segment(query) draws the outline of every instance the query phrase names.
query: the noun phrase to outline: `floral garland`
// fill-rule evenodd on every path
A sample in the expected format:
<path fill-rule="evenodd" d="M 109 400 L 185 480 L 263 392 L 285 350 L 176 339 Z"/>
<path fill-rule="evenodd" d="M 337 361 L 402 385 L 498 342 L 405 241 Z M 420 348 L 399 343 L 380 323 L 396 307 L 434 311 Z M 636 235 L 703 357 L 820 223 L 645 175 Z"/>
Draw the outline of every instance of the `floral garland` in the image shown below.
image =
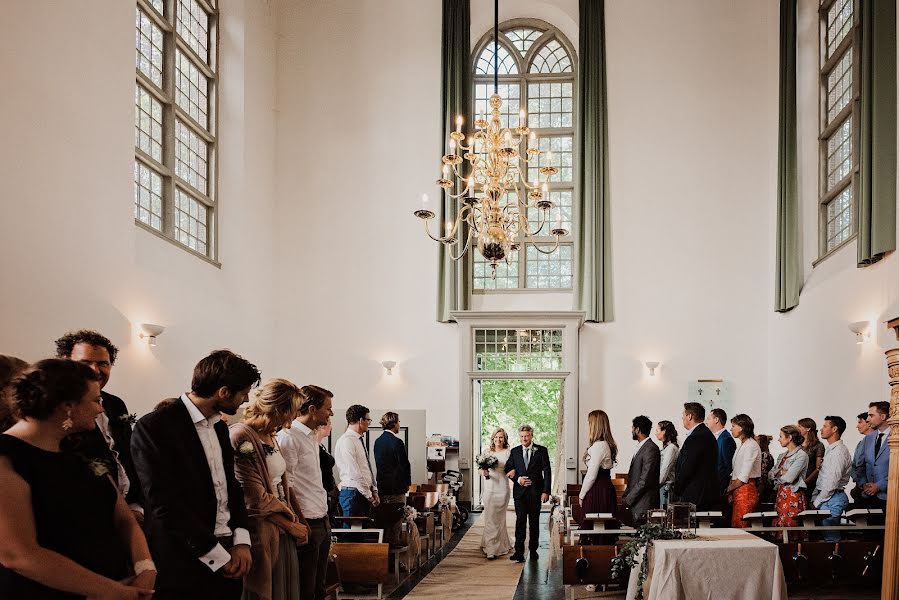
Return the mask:
<path fill-rule="evenodd" d="M 650 548 L 655 540 L 687 539 L 696 538 L 695 534 L 683 530 L 667 528 L 663 525 L 648 523 L 637 528 L 635 536 L 620 548 L 617 555 L 612 560 L 611 576 L 615 579 L 623 578 L 629 570 L 637 566 L 638 558 L 643 551 L 643 558 L 639 565 L 640 571 L 637 586 L 636 600 L 643 600 L 643 585 L 648 575 L 648 561 L 646 557 Z"/>

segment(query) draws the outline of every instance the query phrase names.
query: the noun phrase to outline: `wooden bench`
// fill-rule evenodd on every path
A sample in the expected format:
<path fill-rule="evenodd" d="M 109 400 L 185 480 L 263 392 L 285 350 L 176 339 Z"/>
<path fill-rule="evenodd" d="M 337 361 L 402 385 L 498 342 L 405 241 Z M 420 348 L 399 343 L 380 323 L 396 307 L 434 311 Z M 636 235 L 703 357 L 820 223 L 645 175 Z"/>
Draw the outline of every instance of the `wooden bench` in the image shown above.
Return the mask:
<path fill-rule="evenodd" d="M 712 527 L 714 520 L 723 518 L 723 513 L 720 511 L 697 511 L 695 514 L 698 524 L 698 529 L 708 529 Z"/>
<path fill-rule="evenodd" d="M 766 527 L 766 524 L 773 522 L 772 520 L 777 517 L 776 511 L 764 511 L 760 512 L 754 512 L 743 514 L 743 520 L 749 523 L 749 529 L 756 529 Z"/>
<path fill-rule="evenodd" d="M 348 599 L 360 600 L 379 599 L 383 598 L 383 584 L 388 580 L 388 567 L 389 545 L 381 543 L 337 543 L 332 545 L 331 550 L 334 560 L 340 586 L 337 592 L 337 600 Z M 376 592 L 358 591 L 353 591 L 352 586 L 376 586 Z"/>
<path fill-rule="evenodd" d="M 439 492 L 432 491 L 430 492 L 410 492 L 407 498 L 407 504 L 411 506 L 420 512 L 428 511 L 438 504 L 440 495 Z"/>
<path fill-rule="evenodd" d="M 873 518 L 875 520 L 881 520 L 883 515 L 883 509 L 853 509 L 844 513 L 844 516 L 859 526 L 865 526 L 869 525 L 869 519 Z"/>
<path fill-rule="evenodd" d="M 336 516 L 335 519 L 338 523 L 348 525 L 350 529 L 363 529 L 373 521 L 370 517 L 362 516 Z"/>
<path fill-rule="evenodd" d="M 435 492 L 444 494 L 449 493 L 449 489 L 450 487 L 448 483 L 441 483 L 437 484 L 411 484 L 409 487 L 409 492 Z"/>
<path fill-rule="evenodd" d="M 817 525 L 824 519 L 832 517 L 830 510 L 817 510 L 813 509 L 811 510 L 807 510 L 800 512 L 797 516 L 801 524 L 805 527 L 812 527 Z"/>
<path fill-rule="evenodd" d="M 604 585 L 618 583 L 612 578 L 611 571 L 612 560 L 617 554 L 617 546 L 610 545 L 580 546 L 566 545 L 562 547 L 562 580 L 564 585 L 570 586 L 584 584 Z M 578 560 L 583 557 L 590 563 L 582 577 L 578 577 L 576 564 Z M 569 586 L 569 594 L 573 591 Z"/>

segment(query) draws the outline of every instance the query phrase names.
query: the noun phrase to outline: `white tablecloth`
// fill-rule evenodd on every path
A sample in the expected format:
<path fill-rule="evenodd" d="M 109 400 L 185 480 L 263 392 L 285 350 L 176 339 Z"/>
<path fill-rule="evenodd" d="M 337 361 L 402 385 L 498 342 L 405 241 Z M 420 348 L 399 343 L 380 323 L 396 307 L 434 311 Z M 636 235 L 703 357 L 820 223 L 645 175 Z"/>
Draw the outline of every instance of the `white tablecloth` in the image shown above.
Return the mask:
<path fill-rule="evenodd" d="M 777 546 L 739 529 L 712 529 L 699 532 L 699 538 L 692 540 L 656 540 L 651 551 L 648 584 L 644 600 L 775 600 L 787 600 L 786 584 Z M 636 598 L 639 569 L 636 565 L 631 573 L 626 598 L 632 600 Z"/>

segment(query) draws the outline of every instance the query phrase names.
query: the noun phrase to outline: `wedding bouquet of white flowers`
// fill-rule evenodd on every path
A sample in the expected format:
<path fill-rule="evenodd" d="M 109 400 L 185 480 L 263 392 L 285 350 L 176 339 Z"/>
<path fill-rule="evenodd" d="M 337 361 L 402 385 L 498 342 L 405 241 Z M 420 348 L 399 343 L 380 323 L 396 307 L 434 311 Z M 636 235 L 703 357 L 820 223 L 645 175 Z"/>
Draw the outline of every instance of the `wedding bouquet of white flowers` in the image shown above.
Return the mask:
<path fill-rule="evenodd" d="M 498 464 L 498 459 L 494 455 L 487 453 L 482 453 L 477 456 L 475 460 L 477 465 L 480 470 L 489 470 Z M 489 474 L 484 478 L 489 480 Z"/>

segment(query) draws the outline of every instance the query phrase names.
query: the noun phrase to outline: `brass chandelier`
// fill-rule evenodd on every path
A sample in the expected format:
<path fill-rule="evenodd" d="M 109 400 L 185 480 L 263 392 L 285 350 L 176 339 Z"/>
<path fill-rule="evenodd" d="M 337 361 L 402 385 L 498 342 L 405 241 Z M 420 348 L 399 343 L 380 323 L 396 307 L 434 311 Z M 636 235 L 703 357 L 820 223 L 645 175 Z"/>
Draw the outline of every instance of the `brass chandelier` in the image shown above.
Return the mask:
<path fill-rule="evenodd" d="M 512 253 L 518 251 L 524 237 L 537 235 L 546 227 L 555 238 L 554 244 L 547 250 L 533 244 L 540 253 L 551 254 L 559 248 L 559 239 L 569 233 L 561 227 L 561 213 L 557 215 L 554 227 L 549 229 L 550 213 L 555 204 L 549 200 L 547 182 L 560 171 L 553 163 L 552 151 L 546 151 L 544 166 L 537 168 L 543 180 L 538 177 L 531 182 L 527 182 L 528 165 L 540 165 L 540 154 L 536 134 L 527 127 L 525 110 L 520 111 L 519 127 L 513 129 L 501 127 L 502 100 L 498 94 L 498 0 L 496 0 L 494 31 L 494 94 L 489 98 L 490 110 L 489 120 L 481 113 L 475 121 L 475 130 L 469 137 L 462 133 L 463 115 L 456 116 L 456 129 L 449 134 L 448 151 L 442 158 L 442 175 L 436 181 L 450 199 L 461 199 L 462 203 L 454 218 L 446 223 L 442 238 L 431 234 L 429 223 L 436 215 L 429 207 L 427 195 L 422 195 L 422 208 L 413 213 L 424 221 L 425 231 L 431 239 L 450 247 L 465 239 L 457 255 L 449 248 L 448 253 L 454 262 L 460 260 L 470 248 L 474 239 L 481 256 L 489 262 L 494 280 L 499 260 L 511 264 Z M 538 219 L 533 230 L 527 215 L 532 208 L 537 209 Z M 505 193 L 515 193 L 516 202 L 502 203 Z M 454 188 L 463 190 L 455 195 L 448 191 Z M 526 140 L 527 147 L 523 155 L 520 150 Z M 467 174 L 463 173 L 468 162 Z"/>

